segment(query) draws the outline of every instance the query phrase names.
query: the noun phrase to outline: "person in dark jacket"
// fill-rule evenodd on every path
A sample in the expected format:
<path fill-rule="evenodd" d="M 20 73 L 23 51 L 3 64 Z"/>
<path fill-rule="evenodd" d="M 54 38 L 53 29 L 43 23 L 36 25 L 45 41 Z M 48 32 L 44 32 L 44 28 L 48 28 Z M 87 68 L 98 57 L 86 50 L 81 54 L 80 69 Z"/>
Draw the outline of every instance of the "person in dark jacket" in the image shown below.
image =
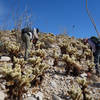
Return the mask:
<path fill-rule="evenodd" d="M 94 36 L 93 36 L 90 38 L 85 39 L 85 43 L 88 43 L 90 46 L 93 52 L 94 60 L 94 62 L 96 65 L 95 64 L 96 72 L 99 76 L 100 74 L 100 39 Z"/>
<path fill-rule="evenodd" d="M 22 39 L 25 44 L 25 54 L 24 59 L 27 60 L 30 50 L 30 45 L 32 41 L 34 45 L 35 44 L 36 44 L 38 40 L 38 35 L 39 29 L 38 28 L 34 28 L 33 30 L 29 27 L 25 27 L 27 28 L 23 28 L 21 31 L 21 37 Z"/>

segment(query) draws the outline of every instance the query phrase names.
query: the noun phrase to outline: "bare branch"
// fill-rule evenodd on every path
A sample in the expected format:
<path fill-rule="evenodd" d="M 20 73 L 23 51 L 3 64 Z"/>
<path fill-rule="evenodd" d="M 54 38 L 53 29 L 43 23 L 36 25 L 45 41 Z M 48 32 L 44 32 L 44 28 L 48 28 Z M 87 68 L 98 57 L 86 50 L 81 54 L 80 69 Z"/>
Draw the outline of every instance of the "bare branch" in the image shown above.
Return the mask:
<path fill-rule="evenodd" d="M 99 38 L 100 38 L 100 35 L 98 31 L 95 23 L 93 18 L 90 13 L 87 6 L 87 0 L 86 1 L 86 10 L 89 17 L 94 27 Z"/>

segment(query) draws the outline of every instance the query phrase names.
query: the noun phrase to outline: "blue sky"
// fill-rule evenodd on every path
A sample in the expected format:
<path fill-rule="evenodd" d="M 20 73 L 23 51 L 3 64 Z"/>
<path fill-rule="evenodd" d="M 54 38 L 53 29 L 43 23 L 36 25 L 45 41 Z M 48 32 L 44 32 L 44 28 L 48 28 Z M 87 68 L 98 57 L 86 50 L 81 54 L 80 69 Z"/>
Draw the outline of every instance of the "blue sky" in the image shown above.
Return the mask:
<path fill-rule="evenodd" d="M 32 19 L 31 19 L 33 23 L 33 27 L 37 27 L 43 32 L 50 32 L 55 34 L 62 33 L 65 31 L 66 31 L 68 35 L 78 37 L 82 37 L 82 38 L 86 37 L 90 37 L 91 36 L 96 35 L 95 29 L 94 28 L 86 12 L 86 4 L 85 6 L 86 0 L 0 0 L 0 25 L 2 26 L 6 26 L 3 28 L 8 29 L 12 29 L 14 26 L 15 20 L 16 18 L 21 16 L 25 10 L 25 8 L 29 9 L 27 10 L 28 14 L 32 13 Z M 91 14 L 93 17 L 97 26 L 98 31 L 100 32 L 100 0 L 87 0 L 88 2 L 88 8 L 91 13 Z"/>

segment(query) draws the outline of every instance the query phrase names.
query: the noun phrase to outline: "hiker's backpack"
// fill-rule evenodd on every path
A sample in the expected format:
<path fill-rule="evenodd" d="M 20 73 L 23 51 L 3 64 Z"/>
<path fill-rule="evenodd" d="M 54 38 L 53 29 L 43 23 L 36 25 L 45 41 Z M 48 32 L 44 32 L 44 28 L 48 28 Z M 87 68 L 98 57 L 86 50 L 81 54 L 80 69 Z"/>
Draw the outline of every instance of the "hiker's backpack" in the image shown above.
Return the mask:
<path fill-rule="evenodd" d="M 31 32 L 33 33 L 31 28 L 30 27 L 26 27 L 21 30 L 22 34 L 26 33 Z"/>
<path fill-rule="evenodd" d="M 100 38 L 98 38 L 94 36 L 90 38 L 93 43 L 95 44 L 96 48 L 96 49 L 100 49 Z"/>
<path fill-rule="evenodd" d="M 27 36 L 28 34 L 31 40 L 33 36 L 33 32 L 31 28 L 30 27 L 26 27 L 21 30 L 22 35 L 26 33 L 27 33 Z"/>

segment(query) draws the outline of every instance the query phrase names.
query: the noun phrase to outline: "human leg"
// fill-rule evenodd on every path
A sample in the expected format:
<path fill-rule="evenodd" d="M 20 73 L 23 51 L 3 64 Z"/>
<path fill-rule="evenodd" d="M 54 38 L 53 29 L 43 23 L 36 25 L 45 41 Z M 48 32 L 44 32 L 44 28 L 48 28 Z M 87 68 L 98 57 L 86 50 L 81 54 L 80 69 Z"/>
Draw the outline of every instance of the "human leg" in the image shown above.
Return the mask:
<path fill-rule="evenodd" d="M 23 40 L 25 44 L 25 55 L 24 59 L 27 60 L 29 54 L 30 48 L 30 38 L 28 34 L 26 32 L 23 37 Z"/>

